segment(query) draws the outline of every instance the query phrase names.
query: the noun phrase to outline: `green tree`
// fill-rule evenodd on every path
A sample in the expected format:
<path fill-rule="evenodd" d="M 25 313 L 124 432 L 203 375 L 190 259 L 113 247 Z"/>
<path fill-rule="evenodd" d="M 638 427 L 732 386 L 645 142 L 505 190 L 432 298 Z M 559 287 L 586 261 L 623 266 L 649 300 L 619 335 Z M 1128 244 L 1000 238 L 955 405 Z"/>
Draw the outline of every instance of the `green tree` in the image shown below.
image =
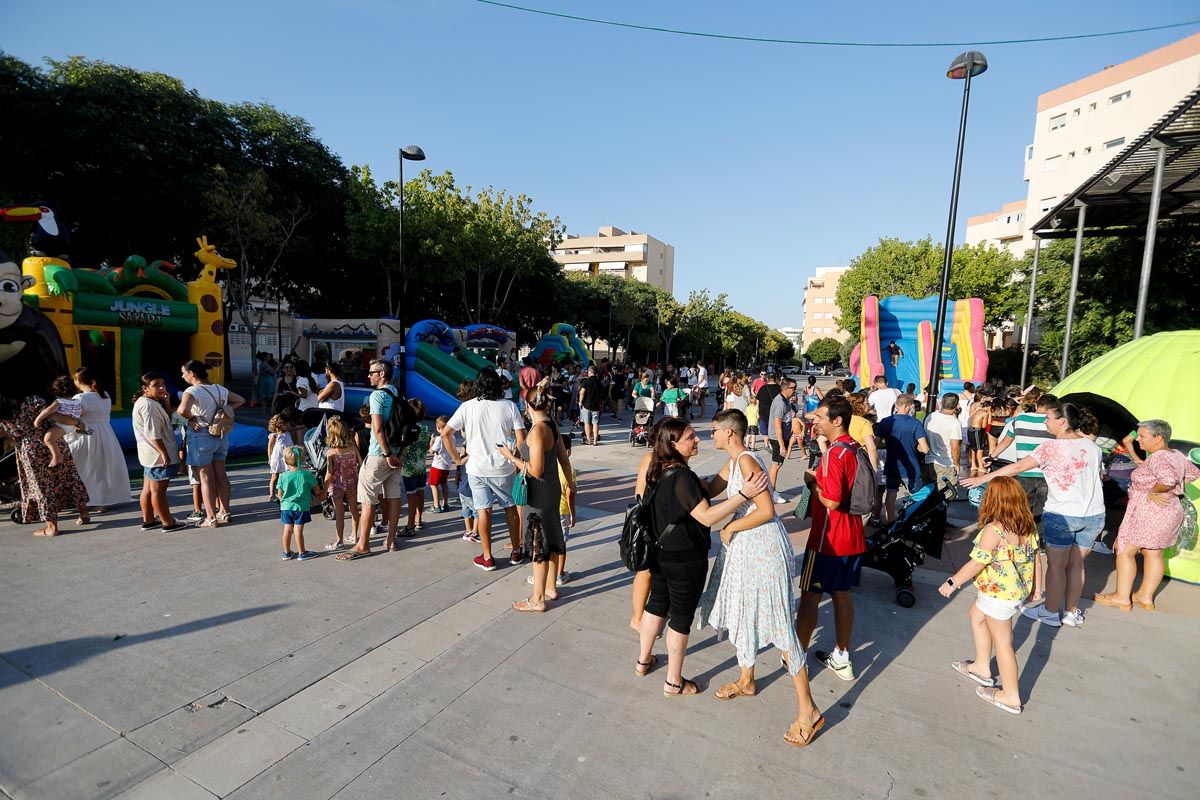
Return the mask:
<path fill-rule="evenodd" d="M 834 338 L 826 337 L 815 340 L 810 344 L 804 353 L 804 357 L 817 366 L 831 366 L 838 363 L 841 359 L 841 343 Z"/>

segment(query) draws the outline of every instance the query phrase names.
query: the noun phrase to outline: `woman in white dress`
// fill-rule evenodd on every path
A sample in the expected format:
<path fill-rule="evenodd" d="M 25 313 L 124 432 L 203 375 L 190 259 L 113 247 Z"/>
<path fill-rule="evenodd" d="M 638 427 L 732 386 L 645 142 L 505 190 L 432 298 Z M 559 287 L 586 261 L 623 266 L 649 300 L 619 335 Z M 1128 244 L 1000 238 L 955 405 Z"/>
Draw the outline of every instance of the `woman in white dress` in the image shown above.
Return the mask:
<path fill-rule="evenodd" d="M 767 492 L 743 503 L 720 532 L 722 545 L 701 601 L 699 623 L 726 632 L 735 648 L 740 671 L 738 680 L 723 685 L 715 694 L 719 700 L 756 695 L 754 668 L 758 650 L 771 644 L 783 652 L 785 666 L 792 679 L 798 702 L 797 719 L 783 736 L 791 745 L 807 746 L 825 721 L 813 702 L 805 666 L 805 653 L 794 628 L 796 602 L 793 590 L 794 556 L 788 535 Z M 739 409 L 727 409 L 713 416 L 712 431 L 715 446 L 729 454 L 731 458 L 709 485 L 710 494 L 724 489 L 725 498 L 735 498 L 747 480 L 766 470 L 760 456 L 745 449 L 746 418 Z"/>
<path fill-rule="evenodd" d="M 68 434 L 66 440 L 80 476 L 88 492 L 89 500 L 98 513 L 107 507 L 131 502 L 131 485 L 127 466 L 123 451 L 110 423 L 112 401 L 87 367 L 79 367 L 73 374 L 74 383 L 80 392 L 73 397 L 82 404 L 82 420 L 92 435 Z"/>

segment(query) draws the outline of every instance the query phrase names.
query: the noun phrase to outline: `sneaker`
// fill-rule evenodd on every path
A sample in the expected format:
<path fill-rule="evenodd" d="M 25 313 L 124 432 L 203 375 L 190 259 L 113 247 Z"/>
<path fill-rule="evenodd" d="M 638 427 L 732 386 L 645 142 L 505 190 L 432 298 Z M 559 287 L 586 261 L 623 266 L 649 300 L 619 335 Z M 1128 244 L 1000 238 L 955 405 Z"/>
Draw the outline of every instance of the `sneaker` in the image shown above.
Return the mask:
<path fill-rule="evenodd" d="M 1097 538 L 1092 547 L 1092 551 L 1098 553 L 1108 555 L 1115 555 L 1115 550 L 1098 539 Z"/>
<path fill-rule="evenodd" d="M 149 523 L 141 523 L 141 531 L 149 531 L 154 530 L 162 526 L 160 521 L 156 521 Z"/>
<path fill-rule="evenodd" d="M 173 524 L 162 528 L 162 533 L 172 533 L 184 530 L 190 526 L 178 520 L 173 523 Z"/>
<path fill-rule="evenodd" d="M 1072 627 L 1080 627 L 1084 624 L 1085 620 L 1084 612 L 1079 609 L 1075 609 L 1077 610 L 1064 612 L 1061 620 L 1062 624 Z"/>
<path fill-rule="evenodd" d="M 476 566 L 485 571 L 493 571 L 497 569 L 494 559 L 486 559 L 481 555 L 474 557 L 473 562 Z"/>
<path fill-rule="evenodd" d="M 818 650 L 814 652 L 816 659 L 843 681 L 853 681 L 855 677 L 852 665 L 848 658 L 845 662 L 835 660 L 832 653 Z"/>
<path fill-rule="evenodd" d="M 302 561 L 314 559 L 318 557 L 318 554 L 315 552 L 306 550 L 297 554 L 296 559 L 298 561 Z"/>
<path fill-rule="evenodd" d="M 529 560 L 527 555 L 522 550 L 514 550 L 510 558 L 510 566 L 516 567 L 526 563 Z"/>
<path fill-rule="evenodd" d="M 560 588 L 571 580 L 571 574 L 564 571 L 557 576 L 555 582 L 556 587 Z"/>
<path fill-rule="evenodd" d="M 1046 610 L 1044 606 L 1026 607 L 1021 613 L 1026 617 L 1030 619 L 1052 627 L 1060 627 L 1062 623 L 1058 612 L 1050 612 Z"/>
<path fill-rule="evenodd" d="M 186 517 L 185 521 L 190 524 L 195 524 L 204 521 L 205 517 L 204 512 L 194 511 Z"/>
<path fill-rule="evenodd" d="M 295 559 L 298 555 L 295 553 L 286 551 L 281 554 L 281 560 L 287 561 Z"/>
<path fill-rule="evenodd" d="M 479 543 L 480 539 L 477 533 L 473 532 L 464 532 L 462 536 L 462 540 L 474 543 Z"/>
<path fill-rule="evenodd" d="M 783 504 L 788 502 L 786 497 L 776 491 L 772 496 L 772 500 L 774 504 Z"/>

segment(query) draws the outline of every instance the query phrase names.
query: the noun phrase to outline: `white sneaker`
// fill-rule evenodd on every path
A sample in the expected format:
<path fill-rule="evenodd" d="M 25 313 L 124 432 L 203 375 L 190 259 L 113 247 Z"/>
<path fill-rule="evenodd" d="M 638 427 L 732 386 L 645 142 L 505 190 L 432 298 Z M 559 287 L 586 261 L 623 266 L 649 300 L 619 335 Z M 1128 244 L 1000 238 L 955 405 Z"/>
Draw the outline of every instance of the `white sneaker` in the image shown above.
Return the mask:
<path fill-rule="evenodd" d="M 772 496 L 772 500 L 774 504 L 783 504 L 788 502 L 787 498 L 781 494 L 776 491 Z"/>
<path fill-rule="evenodd" d="M 1092 551 L 1100 554 L 1111 555 L 1115 554 L 1115 550 L 1098 539 L 1097 538 L 1092 547 Z"/>
<path fill-rule="evenodd" d="M 832 652 L 818 651 L 814 651 L 815 658 L 839 678 L 844 681 L 853 681 L 855 677 L 854 671 L 851 663 L 848 659 L 844 661 L 836 660 Z"/>
<path fill-rule="evenodd" d="M 1079 609 L 1075 609 L 1077 610 L 1064 612 L 1062 616 L 1062 624 L 1072 627 L 1080 627 L 1084 624 L 1085 620 L 1084 612 Z"/>
<path fill-rule="evenodd" d="M 1021 612 L 1023 616 L 1051 627 L 1060 627 L 1063 622 L 1058 612 L 1048 612 L 1043 605 L 1039 606 L 1026 608 Z"/>

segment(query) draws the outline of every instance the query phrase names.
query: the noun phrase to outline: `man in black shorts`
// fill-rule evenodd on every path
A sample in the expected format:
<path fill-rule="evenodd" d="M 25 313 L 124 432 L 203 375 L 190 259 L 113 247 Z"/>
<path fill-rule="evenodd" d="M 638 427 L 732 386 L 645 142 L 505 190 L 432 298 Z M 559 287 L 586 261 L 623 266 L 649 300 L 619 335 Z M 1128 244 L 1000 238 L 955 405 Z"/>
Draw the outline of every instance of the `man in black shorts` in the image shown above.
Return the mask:
<path fill-rule="evenodd" d="M 775 491 L 774 502 L 784 502 L 784 498 L 777 492 L 777 478 L 792 436 L 792 422 L 794 414 L 791 404 L 797 390 L 796 380 L 785 377 L 778 385 L 778 394 L 774 394 L 770 402 L 767 420 L 767 428 L 772 461 L 768 474 L 771 486 Z M 764 394 L 774 384 L 770 382 L 759 390 L 760 403 Z"/>

